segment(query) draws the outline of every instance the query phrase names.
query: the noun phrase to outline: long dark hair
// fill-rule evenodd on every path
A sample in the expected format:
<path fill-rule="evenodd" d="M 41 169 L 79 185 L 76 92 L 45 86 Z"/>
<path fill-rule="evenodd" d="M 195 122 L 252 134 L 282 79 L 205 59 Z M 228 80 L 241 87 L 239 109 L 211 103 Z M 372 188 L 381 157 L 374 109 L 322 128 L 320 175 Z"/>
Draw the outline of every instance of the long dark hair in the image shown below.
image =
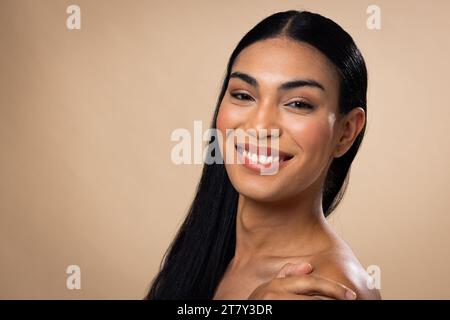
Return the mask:
<path fill-rule="evenodd" d="M 212 299 L 228 264 L 234 255 L 236 236 L 236 215 L 238 196 L 229 179 L 223 164 L 205 164 L 195 196 L 187 215 L 174 240 L 165 254 L 159 272 L 154 279 L 145 299 Z M 305 11 L 290 10 L 276 13 L 262 20 L 241 39 L 232 53 L 227 65 L 227 69 L 210 128 L 216 128 L 216 120 L 220 105 L 226 91 L 232 67 L 237 56 L 245 48 L 258 41 L 282 36 L 309 44 L 323 53 L 334 65 L 340 77 L 339 90 L 339 115 L 344 115 L 357 106 L 366 111 L 367 72 L 364 60 L 352 37 L 337 24 L 331 20 L 318 14 Z M 341 200 L 346 188 L 351 164 L 358 150 L 365 131 L 365 124 L 352 146 L 343 156 L 334 159 L 330 166 L 324 185 L 322 206 L 325 218 L 332 212 Z M 208 147 L 212 156 L 218 148 L 217 139 L 211 138 Z"/>

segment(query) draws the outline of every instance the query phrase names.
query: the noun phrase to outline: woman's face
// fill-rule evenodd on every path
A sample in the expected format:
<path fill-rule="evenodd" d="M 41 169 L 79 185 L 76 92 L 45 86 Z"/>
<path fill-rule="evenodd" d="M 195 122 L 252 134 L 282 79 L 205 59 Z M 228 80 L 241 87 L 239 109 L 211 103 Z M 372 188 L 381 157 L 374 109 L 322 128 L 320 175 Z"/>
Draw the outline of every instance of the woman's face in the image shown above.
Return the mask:
<path fill-rule="evenodd" d="M 339 136 L 338 105 L 339 80 L 335 69 L 324 55 L 312 46 L 285 38 L 276 38 L 256 42 L 242 51 L 238 56 L 232 68 L 229 82 L 219 110 L 216 125 L 226 139 L 226 129 L 256 130 L 256 134 L 247 134 L 255 138 L 256 144 L 263 140 L 266 147 L 277 143 L 280 154 L 277 174 L 265 175 L 257 170 L 261 163 L 250 165 L 237 163 L 238 149 L 234 143 L 227 145 L 223 139 L 222 156 L 227 159 L 227 152 L 233 151 L 233 164 L 225 162 L 226 170 L 233 185 L 239 193 L 251 198 L 263 201 L 276 201 L 295 196 L 325 176 L 328 166 L 333 158 Z M 302 80 L 293 85 L 282 87 L 283 83 Z M 278 134 L 272 135 L 270 129 L 278 129 Z M 260 162 L 268 164 L 267 157 Z M 261 129 L 266 129 L 267 133 L 259 133 Z M 250 145 L 241 145 L 246 149 Z M 277 159 L 273 157 L 272 162 Z"/>

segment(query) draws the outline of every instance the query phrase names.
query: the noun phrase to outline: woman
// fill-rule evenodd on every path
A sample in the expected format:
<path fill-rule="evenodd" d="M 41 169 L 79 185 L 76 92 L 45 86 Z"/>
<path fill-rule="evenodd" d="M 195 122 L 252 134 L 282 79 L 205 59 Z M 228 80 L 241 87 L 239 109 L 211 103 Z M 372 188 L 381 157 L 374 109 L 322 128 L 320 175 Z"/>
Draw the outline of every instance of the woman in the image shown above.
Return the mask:
<path fill-rule="evenodd" d="M 169 249 L 146 297 L 154 299 L 380 299 L 378 289 L 370 289 L 370 278 L 346 243 L 329 227 L 326 218 L 337 206 L 345 190 L 351 164 L 361 143 L 366 125 L 366 106 L 367 74 L 364 59 L 350 36 L 332 20 L 311 12 L 291 10 L 274 14 L 262 20 L 242 38 L 231 55 L 211 126 L 222 134 L 220 139 L 211 139 L 208 147 L 211 155 L 216 156 L 217 145 L 221 158 L 228 159 L 226 153 L 245 161 L 205 164 L 195 198 L 184 222 Z M 246 137 L 278 143 L 278 148 L 268 148 L 278 156 L 261 155 L 264 145 L 226 143 L 227 129 L 257 132 Z M 277 171 L 273 174 L 262 174 L 262 168 L 276 161 Z"/>

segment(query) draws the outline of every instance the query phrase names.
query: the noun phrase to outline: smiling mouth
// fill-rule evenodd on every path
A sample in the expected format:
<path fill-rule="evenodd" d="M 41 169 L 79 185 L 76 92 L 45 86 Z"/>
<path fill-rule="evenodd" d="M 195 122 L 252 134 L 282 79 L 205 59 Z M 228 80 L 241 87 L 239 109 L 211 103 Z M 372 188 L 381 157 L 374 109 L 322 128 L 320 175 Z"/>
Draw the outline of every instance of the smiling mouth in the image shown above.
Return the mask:
<path fill-rule="evenodd" d="M 279 150 L 268 146 L 257 146 L 247 143 L 243 144 L 235 144 L 236 149 L 240 155 L 244 158 L 244 165 L 258 165 L 266 167 L 278 163 L 279 166 L 291 160 L 294 156 L 285 152 Z"/>

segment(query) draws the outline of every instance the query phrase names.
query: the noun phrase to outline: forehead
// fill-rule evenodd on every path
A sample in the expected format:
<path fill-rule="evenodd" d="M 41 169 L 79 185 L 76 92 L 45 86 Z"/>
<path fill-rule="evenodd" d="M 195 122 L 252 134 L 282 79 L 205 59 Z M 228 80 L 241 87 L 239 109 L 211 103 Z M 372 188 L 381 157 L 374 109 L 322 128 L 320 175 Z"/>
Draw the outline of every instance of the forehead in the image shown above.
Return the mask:
<path fill-rule="evenodd" d="M 288 81 L 294 78 L 308 78 L 313 79 L 323 84 L 325 88 L 332 91 L 337 90 L 339 79 L 336 69 L 329 59 L 317 49 L 307 43 L 296 41 L 286 38 L 274 38 L 256 42 L 242 50 L 236 59 L 231 72 L 238 71 L 245 72 L 253 75 L 260 82 L 269 85 L 276 85 L 281 82 Z"/>

